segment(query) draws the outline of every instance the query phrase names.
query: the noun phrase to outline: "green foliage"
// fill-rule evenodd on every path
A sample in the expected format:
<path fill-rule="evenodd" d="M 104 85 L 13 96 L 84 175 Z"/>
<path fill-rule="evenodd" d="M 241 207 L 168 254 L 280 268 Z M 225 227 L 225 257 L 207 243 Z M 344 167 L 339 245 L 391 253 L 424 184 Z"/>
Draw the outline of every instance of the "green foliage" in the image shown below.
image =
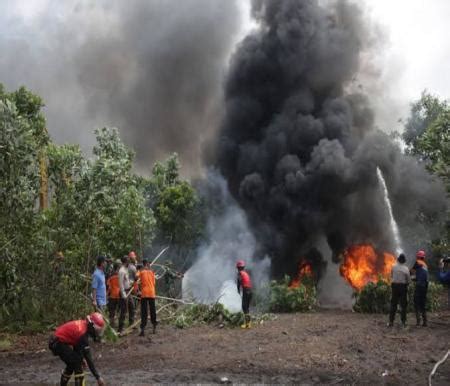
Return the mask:
<path fill-rule="evenodd" d="M 18 90 L 11 93 L 5 93 L 3 87 L 0 88 L 0 100 L 11 102 L 15 107 L 19 115 L 27 122 L 28 122 L 37 145 L 40 148 L 46 145 L 49 141 L 49 137 L 46 128 L 46 121 L 41 109 L 44 105 L 43 101 L 39 96 L 32 93 L 22 86 Z"/>
<path fill-rule="evenodd" d="M 220 303 L 216 303 L 211 305 L 200 304 L 188 305 L 183 306 L 177 309 L 175 317 L 171 319 L 171 323 L 178 328 L 186 328 L 201 324 L 211 324 L 215 323 L 221 326 L 230 327 L 239 327 L 244 321 L 244 316 L 242 312 L 233 313 L 229 311 Z M 267 320 L 273 319 L 273 315 L 269 314 L 252 314 L 252 323 L 261 323 Z"/>
<path fill-rule="evenodd" d="M 271 284 L 270 310 L 274 312 L 305 312 L 313 309 L 317 302 L 316 295 L 316 289 L 312 281 L 306 281 L 295 288 L 289 288 L 289 284 L 290 280 L 288 276 L 286 276 L 283 281 L 279 283 L 273 280 Z"/>
<path fill-rule="evenodd" d="M 242 312 L 236 313 L 230 313 L 221 303 L 216 303 L 212 305 L 198 304 L 185 306 L 181 308 L 173 322 L 176 327 L 181 328 L 189 327 L 198 324 L 221 323 L 228 326 L 239 326 L 244 320 Z"/>
<path fill-rule="evenodd" d="M 391 293 L 391 287 L 389 283 L 383 279 L 379 279 L 377 283 L 368 283 L 359 293 L 355 293 L 356 302 L 353 309 L 357 312 L 366 313 L 388 313 L 390 308 Z M 429 285 L 427 295 L 427 310 L 433 312 L 439 309 L 439 300 L 440 294 L 444 291 L 443 286 L 434 282 L 430 282 Z M 414 312 L 414 297 L 415 283 L 412 283 L 408 289 L 408 312 Z"/>
<path fill-rule="evenodd" d="M 51 223 L 53 240 L 57 240 L 57 249 L 76 251 L 89 256 L 105 253 L 120 256 L 132 249 L 142 251 L 145 245 L 152 241 L 155 221 L 151 210 L 146 207 L 146 200 L 138 179 L 131 173 L 132 161 L 132 152 L 120 141 L 117 129 L 107 129 L 96 130 L 97 145 L 94 149 L 96 159 L 92 162 L 82 160 L 78 147 L 52 147 L 50 153 L 50 162 L 51 180 L 55 185 L 55 203 L 46 214 Z M 59 223 L 59 228 L 53 227 L 53 223 Z"/>
<path fill-rule="evenodd" d="M 46 130 L 45 119 L 41 111 L 43 100 L 24 88 L 8 94 L 0 84 L 0 296 L 2 300 L 0 308 L 0 323 L 3 329 L 27 331 L 42 329 L 68 319 L 79 317 L 92 310 L 87 297 L 90 292 L 90 279 L 96 254 L 109 254 L 116 258 L 135 249 L 141 256 L 155 237 L 185 245 L 192 245 L 197 237 L 199 227 L 195 221 L 198 198 L 189 183 L 179 178 L 179 163 L 176 154 L 163 163 L 157 163 L 153 169 L 154 175 L 147 179 L 132 172 L 134 153 L 120 141 L 118 130 L 105 128 L 95 131 L 97 143 L 93 150 L 94 159 L 87 159 L 77 145 L 57 145 L 51 142 Z M 40 211 L 38 205 L 40 187 L 39 164 L 42 159 L 46 162 L 49 182 L 50 200 L 48 208 Z M 63 251 L 65 257 L 61 259 L 54 258 L 57 251 Z"/>
<path fill-rule="evenodd" d="M 402 136 L 407 146 L 407 149 L 413 154 L 420 154 L 420 151 L 417 147 L 417 142 L 427 130 L 441 115 L 444 111 L 448 110 L 448 105 L 447 101 L 442 101 L 437 97 L 432 95 L 426 91 L 423 91 L 420 99 L 413 103 L 412 102 L 410 115 L 406 122 L 404 132 Z"/>
<path fill-rule="evenodd" d="M 0 91 L 0 260 L 0 296 L 2 300 L 0 319 L 0 324 L 4 323 L 5 319 L 16 321 L 16 311 L 20 310 L 21 319 L 28 319 L 29 315 L 22 309 L 22 305 L 27 302 L 31 302 L 31 294 L 34 288 L 32 281 L 38 274 L 38 270 L 33 269 L 33 259 L 37 252 L 33 245 L 37 241 L 36 232 L 36 226 L 38 219 L 35 213 L 39 189 L 39 177 L 38 160 L 39 146 L 35 133 L 37 129 L 35 115 L 30 113 L 30 117 L 18 109 L 10 95 Z M 23 274 L 24 270 L 31 271 L 27 278 Z"/>
<path fill-rule="evenodd" d="M 183 181 L 175 185 L 169 186 L 162 190 L 158 200 L 158 203 L 155 209 L 155 217 L 158 223 L 158 229 L 175 242 L 181 243 L 188 242 L 195 236 L 195 224 L 191 221 L 194 215 L 194 211 L 198 201 L 194 190 L 187 182 Z"/>
<path fill-rule="evenodd" d="M 436 119 L 432 122 L 430 124 L 422 135 L 417 139 L 414 150 L 427 160 L 427 167 L 429 171 L 443 179 L 447 187 L 447 191 L 450 192 L 450 111 L 450 107 L 447 106 Z"/>
<path fill-rule="evenodd" d="M 179 175 L 179 162 L 177 154 L 174 154 L 164 162 L 157 162 L 153 168 L 153 173 L 150 179 L 141 181 L 147 200 L 147 205 L 153 210 L 156 223 L 156 230 L 155 241 L 156 245 L 171 245 L 170 253 L 170 259 L 176 267 L 185 267 L 192 251 L 204 233 L 205 221 L 201 207 L 201 203 L 196 192 L 188 182 L 181 179 Z"/>
<path fill-rule="evenodd" d="M 424 91 L 420 99 L 411 105 L 411 113 L 406 123 L 403 138 L 407 146 L 406 151 L 410 154 L 417 156 L 424 162 L 429 172 L 441 178 L 445 186 L 448 194 L 450 191 L 450 106 L 448 102 L 430 94 Z M 450 245 L 450 220 L 443 228 L 440 238 L 432 242 L 433 254 L 439 257 L 448 253 Z"/>
<path fill-rule="evenodd" d="M 386 281 L 381 279 L 374 283 L 370 282 L 359 292 L 355 293 L 356 301 L 354 307 L 355 312 L 367 313 L 388 313 L 390 308 L 391 290 L 391 285 Z"/>

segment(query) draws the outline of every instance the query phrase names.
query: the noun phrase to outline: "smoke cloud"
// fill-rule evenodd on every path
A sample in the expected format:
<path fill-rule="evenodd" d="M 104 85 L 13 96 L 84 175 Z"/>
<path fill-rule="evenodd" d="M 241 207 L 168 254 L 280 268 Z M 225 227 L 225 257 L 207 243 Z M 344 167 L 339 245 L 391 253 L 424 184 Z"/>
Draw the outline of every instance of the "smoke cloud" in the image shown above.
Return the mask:
<path fill-rule="evenodd" d="M 403 236 L 405 251 L 409 252 L 418 247 L 415 237 L 420 231 L 429 236 L 433 230 L 420 224 L 418 217 L 434 218 L 438 224 L 446 206 L 444 190 L 416 161 L 403 155 L 389 137 L 374 127 L 374 117 L 369 95 L 353 91 L 352 81 L 361 70 L 360 62 L 373 47 L 373 36 L 365 27 L 364 16 L 356 5 L 346 1 L 322 2 L 314 0 L 297 1 L 255 0 L 252 4 L 252 12 L 260 27 L 241 42 L 232 59 L 225 86 L 225 114 L 218 139 L 215 163 L 228 182 L 231 193 L 245 210 L 257 239 L 263 244 L 261 252 L 273 256 L 272 265 L 274 276 L 295 272 L 299 258 L 308 255 L 320 260 L 329 260 L 317 248 L 317 240 L 326 237 L 335 262 L 345 246 L 356 243 L 371 243 L 381 250 L 394 250 L 394 242 L 389 224 L 389 217 L 376 171 L 379 166 L 386 180 L 396 219 L 401 229 L 408 231 Z"/>
<path fill-rule="evenodd" d="M 15 12 L 21 2 L 7 2 L 0 17 L 0 81 L 10 89 L 25 85 L 42 96 L 47 104 L 46 112 L 49 130 L 56 141 L 80 143 L 86 151 L 93 143 L 93 127 L 118 126 L 126 142 L 136 150 L 138 167 L 148 171 L 152 162 L 174 151 L 179 153 L 188 172 L 199 168 L 202 144 L 213 135 L 221 109 L 221 87 L 227 61 L 241 27 L 241 13 L 236 1 L 202 0 L 167 1 L 161 0 L 137 0 L 130 2 L 115 0 L 64 2 L 53 0 L 41 0 L 35 4 L 35 14 L 25 17 Z M 29 2 L 24 8 L 33 8 Z"/>
<path fill-rule="evenodd" d="M 207 238 L 204 244 L 198 248 L 196 261 L 186 273 L 183 280 L 183 298 L 193 298 L 197 301 L 204 303 L 213 303 L 218 301 L 222 303 L 232 312 L 241 311 L 241 298 L 238 294 L 236 284 L 237 271 L 235 265 L 237 260 L 244 260 L 250 271 L 253 283 L 257 289 L 268 284 L 270 272 L 270 258 L 258 259 L 256 253 L 257 243 L 253 234 L 250 229 L 244 212 L 230 195 L 223 177 L 215 170 L 208 170 L 207 178 L 200 182 L 199 189 L 201 195 L 205 200 L 211 212 L 207 225 Z"/>

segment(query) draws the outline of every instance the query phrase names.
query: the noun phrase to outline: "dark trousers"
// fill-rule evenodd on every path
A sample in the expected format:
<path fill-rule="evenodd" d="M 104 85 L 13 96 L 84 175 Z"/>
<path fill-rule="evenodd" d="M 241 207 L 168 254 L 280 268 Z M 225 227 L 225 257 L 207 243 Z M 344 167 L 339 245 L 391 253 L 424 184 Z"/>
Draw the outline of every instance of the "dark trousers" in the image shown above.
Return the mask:
<path fill-rule="evenodd" d="M 417 318 L 419 324 L 419 313 L 420 315 L 421 313 L 425 323 L 426 323 L 426 302 L 428 285 L 424 285 L 416 284 L 414 295 L 414 305 Z"/>
<path fill-rule="evenodd" d="M 118 298 L 109 298 L 108 305 L 109 317 L 111 325 L 114 325 L 114 322 L 116 311 L 119 307 L 120 299 Z"/>
<path fill-rule="evenodd" d="M 49 347 L 53 354 L 60 357 L 66 366 L 64 373 L 69 376 L 74 373 L 77 374 L 83 374 L 83 369 L 82 365 L 83 361 L 83 355 L 79 352 L 74 350 L 70 345 L 63 343 L 59 342 L 56 338 L 52 337 L 49 343 Z"/>
<path fill-rule="evenodd" d="M 150 316 L 151 322 L 153 326 L 156 326 L 157 322 L 156 317 L 156 309 L 155 298 L 141 298 L 141 330 L 144 330 L 147 324 L 148 316 L 148 307 L 150 310 Z"/>
<path fill-rule="evenodd" d="M 252 297 L 252 290 L 249 288 L 243 288 L 242 305 L 242 310 L 244 314 L 249 314 L 249 310 L 250 304 Z"/>
<path fill-rule="evenodd" d="M 121 333 L 123 330 L 125 320 L 125 316 L 128 311 L 129 325 L 131 325 L 134 323 L 135 309 L 135 304 L 133 299 L 130 295 L 127 299 L 121 298 L 119 304 L 120 308 L 119 323 L 118 329 Z"/>
<path fill-rule="evenodd" d="M 398 304 L 400 304 L 401 310 L 401 319 L 402 323 L 406 323 L 407 307 L 407 291 L 408 287 L 407 284 L 397 283 L 392 283 L 391 287 L 392 289 L 391 305 L 390 312 L 390 321 L 391 325 L 394 321 L 397 308 Z"/>

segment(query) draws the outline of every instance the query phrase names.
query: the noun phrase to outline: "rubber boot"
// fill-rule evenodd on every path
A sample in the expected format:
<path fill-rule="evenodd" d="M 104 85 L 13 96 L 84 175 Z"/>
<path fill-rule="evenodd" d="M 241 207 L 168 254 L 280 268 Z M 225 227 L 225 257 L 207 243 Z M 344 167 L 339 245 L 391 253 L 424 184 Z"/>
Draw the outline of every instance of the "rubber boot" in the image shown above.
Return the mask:
<path fill-rule="evenodd" d="M 63 371 L 61 375 L 60 384 L 60 386 L 67 386 L 70 380 L 71 376 L 71 374 L 68 374 Z"/>
<path fill-rule="evenodd" d="M 422 314 L 423 322 L 422 326 L 425 327 L 427 327 L 427 317 L 426 312 L 423 312 Z"/>
<path fill-rule="evenodd" d="M 141 329 L 139 335 L 141 337 L 145 336 L 144 329 Z"/>
<path fill-rule="evenodd" d="M 420 318 L 420 314 L 417 310 L 416 312 L 416 326 L 420 326 L 420 322 L 421 322 Z"/>
<path fill-rule="evenodd" d="M 84 373 L 79 373 L 81 374 L 75 374 L 75 381 L 74 385 L 77 386 L 85 386 L 85 378 Z"/>

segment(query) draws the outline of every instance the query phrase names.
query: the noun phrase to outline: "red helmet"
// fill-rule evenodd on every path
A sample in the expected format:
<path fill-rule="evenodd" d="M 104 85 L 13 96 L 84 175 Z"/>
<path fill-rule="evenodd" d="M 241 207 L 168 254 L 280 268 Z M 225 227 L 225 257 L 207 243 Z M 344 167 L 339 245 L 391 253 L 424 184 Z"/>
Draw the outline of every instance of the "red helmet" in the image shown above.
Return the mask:
<path fill-rule="evenodd" d="M 417 258 L 421 259 L 425 259 L 426 256 L 425 251 L 421 250 L 419 250 L 416 255 Z"/>
<path fill-rule="evenodd" d="M 134 251 L 130 251 L 132 252 L 129 252 L 128 257 L 131 258 L 136 258 L 137 257 L 135 252 Z"/>
<path fill-rule="evenodd" d="M 244 268 L 245 266 L 245 262 L 242 260 L 238 260 L 236 263 L 236 267 L 239 268 Z"/>
<path fill-rule="evenodd" d="M 95 312 L 87 316 L 87 318 L 88 322 L 92 323 L 97 335 L 100 336 L 102 335 L 105 327 L 105 321 L 101 313 L 97 312 Z"/>

